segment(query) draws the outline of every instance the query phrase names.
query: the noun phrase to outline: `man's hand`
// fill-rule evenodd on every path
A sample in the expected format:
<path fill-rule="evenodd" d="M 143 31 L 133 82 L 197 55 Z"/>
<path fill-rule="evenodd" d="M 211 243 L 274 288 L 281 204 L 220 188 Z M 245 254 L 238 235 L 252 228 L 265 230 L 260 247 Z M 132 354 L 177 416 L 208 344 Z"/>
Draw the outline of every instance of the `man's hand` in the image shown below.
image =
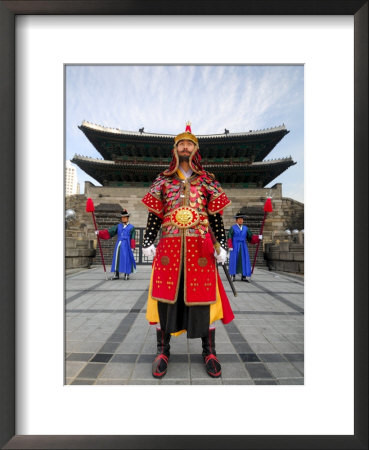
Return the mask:
<path fill-rule="evenodd" d="M 95 233 L 98 237 L 99 233 L 99 230 L 95 230 Z"/>
<path fill-rule="evenodd" d="M 227 252 L 221 247 L 220 246 L 220 251 L 219 256 L 215 250 L 214 254 L 215 258 L 216 258 L 217 262 L 222 263 L 222 264 L 226 262 L 227 254 Z"/>
<path fill-rule="evenodd" d="M 263 239 L 263 235 L 259 235 L 258 237 L 260 241 Z"/>
<path fill-rule="evenodd" d="M 156 249 L 154 245 L 153 244 L 146 248 L 144 248 L 142 249 L 144 256 L 148 257 L 154 257 L 156 253 Z"/>

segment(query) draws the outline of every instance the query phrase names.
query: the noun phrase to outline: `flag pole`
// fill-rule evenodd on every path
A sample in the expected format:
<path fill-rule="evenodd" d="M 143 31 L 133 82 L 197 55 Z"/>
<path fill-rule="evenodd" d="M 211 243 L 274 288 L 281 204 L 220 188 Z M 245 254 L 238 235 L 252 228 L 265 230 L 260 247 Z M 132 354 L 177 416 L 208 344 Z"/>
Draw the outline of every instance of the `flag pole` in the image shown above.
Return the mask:
<path fill-rule="evenodd" d="M 95 229 L 97 232 L 97 226 L 94 213 L 94 206 L 93 202 L 91 198 L 88 198 L 86 204 L 86 212 L 91 212 L 94 224 Z M 108 279 L 107 276 L 104 258 L 98 233 L 97 235 L 97 239 L 100 251 L 100 253 L 103 265 L 106 280 Z"/>
<path fill-rule="evenodd" d="M 264 216 L 259 234 L 262 235 L 265 222 L 267 215 L 268 212 L 273 212 L 272 206 L 271 197 L 267 197 L 267 198 L 264 205 Z M 256 263 L 257 253 L 258 255 L 259 246 L 261 241 L 259 240 L 257 244 L 257 247 L 255 252 L 254 259 L 253 263 L 252 270 L 251 274 L 253 274 L 254 268 Z"/>

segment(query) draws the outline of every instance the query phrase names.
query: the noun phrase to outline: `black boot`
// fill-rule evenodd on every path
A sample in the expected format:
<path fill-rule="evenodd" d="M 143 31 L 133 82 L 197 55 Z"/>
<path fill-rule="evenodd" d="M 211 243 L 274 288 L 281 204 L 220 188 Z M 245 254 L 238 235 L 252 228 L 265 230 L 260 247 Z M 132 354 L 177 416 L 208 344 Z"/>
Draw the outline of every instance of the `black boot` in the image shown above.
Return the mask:
<path fill-rule="evenodd" d="M 167 370 L 168 362 L 170 355 L 170 343 L 169 345 L 171 335 L 168 333 L 166 333 L 162 330 L 156 330 L 157 342 L 157 355 L 152 365 L 152 373 L 153 377 L 157 378 L 161 378 L 165 375 Z"/>
<path fill-rule="evenodd" d="M 242 281 L 247 282 L 251 282 L 245 277 L 247 276 L 242 276 Z"/>
<path fill-rule="evenodd" d="M 119 273 L 120 272 L 116 271 L 114 277 L 113 276 L 112 280 L 116 280 L 119 279 Z"/>
<path fill-rule="evenodd" d="M 125 274 L 125 280 L 129 280 L 129 274 Z"/>
<path fill-rule="evenodd" d="M 202 346 L 203 350 L 202 355 L 204 359 L 206 370 L 209 376 L 216 378 L 221 377 L 221 366 L 219 361 L 216 356 L 215 345 L 215 328 L 208 330 L 208 334 L 206 337 L 202 337 Z"/>

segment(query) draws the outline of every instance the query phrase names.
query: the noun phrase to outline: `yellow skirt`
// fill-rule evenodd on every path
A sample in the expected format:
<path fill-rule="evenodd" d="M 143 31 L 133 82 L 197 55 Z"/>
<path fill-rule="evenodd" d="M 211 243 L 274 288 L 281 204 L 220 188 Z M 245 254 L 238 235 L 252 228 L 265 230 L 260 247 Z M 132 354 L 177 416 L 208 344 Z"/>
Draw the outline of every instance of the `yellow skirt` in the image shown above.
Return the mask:
<path fill-rule="evenodd" d="M 157 304 L 157 300 L 155 300 L 151 297 L 153 277 L 153 273 L 152 271 L 150 282 L 148 298 L 147 305 L 146 319 L 151 323 L 160 323 Z M 216 290 L 216 302 L 210 305 L 210 321 L 209 325 L 218 320 L 223 319 L 223 312 L 221 299 L 217 283 Z M 175 333 L 170 333 L 174 336 L 178 336 L 187 330 L 181 330 Z M 197 306 L 192 306 L 195 308 Z"/>

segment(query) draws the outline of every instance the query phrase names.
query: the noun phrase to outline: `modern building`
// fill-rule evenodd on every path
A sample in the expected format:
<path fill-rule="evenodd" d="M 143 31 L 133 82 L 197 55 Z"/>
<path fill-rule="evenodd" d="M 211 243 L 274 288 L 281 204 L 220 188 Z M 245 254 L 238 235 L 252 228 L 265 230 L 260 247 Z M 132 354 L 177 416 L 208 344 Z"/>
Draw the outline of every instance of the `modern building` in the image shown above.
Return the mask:
<path fill-rule="evenodd" d="M 65 170 L 65 195 L 67 196 L 72 195 L 79 194 L 79 188 L 80 186 L 77 179 L 77 170 L 75 166 L 71 163 L 72 162 L 68 160 L 66 161 Z"/>

